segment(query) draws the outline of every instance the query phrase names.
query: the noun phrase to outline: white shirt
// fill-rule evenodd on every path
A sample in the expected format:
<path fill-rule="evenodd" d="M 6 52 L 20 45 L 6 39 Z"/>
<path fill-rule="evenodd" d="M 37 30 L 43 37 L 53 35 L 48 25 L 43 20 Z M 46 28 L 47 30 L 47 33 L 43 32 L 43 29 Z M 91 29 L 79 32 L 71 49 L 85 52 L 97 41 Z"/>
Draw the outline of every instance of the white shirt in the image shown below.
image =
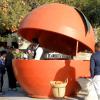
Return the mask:
<path fill-rule="evenodd" d="M 25 52 L 23 56 L 25 59 L 28 59 L 28 56 Z"/>
<path fill-rule="evenodd" d="M 41 57 L 43 53 L 43 49 L 40 47 L 38 47 L 36 51 L 35 61 L 36 60 L 40 60 Z"/>

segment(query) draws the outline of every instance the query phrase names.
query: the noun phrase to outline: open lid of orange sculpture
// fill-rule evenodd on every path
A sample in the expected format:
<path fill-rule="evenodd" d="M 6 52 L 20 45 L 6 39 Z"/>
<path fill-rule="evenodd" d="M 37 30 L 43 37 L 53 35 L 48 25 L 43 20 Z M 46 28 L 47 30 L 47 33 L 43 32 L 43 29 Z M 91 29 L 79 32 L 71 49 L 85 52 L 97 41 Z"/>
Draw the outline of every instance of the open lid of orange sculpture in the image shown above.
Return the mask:
<path fill-rule="evenodd" d="M 66 54 L 75 55 L 78 49 L 79 52 L 80 51 L 88 50 L 92 52 L 94 51 L 94 42 L 95 44 L 94 37 L 94 33 L 92 28 L 90 24 L 84 15 L 79 11 L 73 7 L 71 7 L 67 5 L 55 3 L 51 4 L 47 4 L 39 7 L 30 12 L 23 20 L 20 25 L 18 33 L 24 38 L 32 42 L 33 39 L 36 38 L 39 40 L 40 46 L 44 47 L 51 50 Z"/>

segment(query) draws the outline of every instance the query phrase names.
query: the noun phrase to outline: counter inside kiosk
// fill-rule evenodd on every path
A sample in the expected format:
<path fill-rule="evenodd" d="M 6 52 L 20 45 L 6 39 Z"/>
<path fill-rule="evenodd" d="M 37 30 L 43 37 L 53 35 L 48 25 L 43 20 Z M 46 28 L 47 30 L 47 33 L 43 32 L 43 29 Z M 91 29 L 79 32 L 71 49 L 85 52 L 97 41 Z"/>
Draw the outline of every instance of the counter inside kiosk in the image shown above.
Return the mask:
<path fill-rule="evenodd" d="M 86 50 L 90 51 L 91 53 L 94 52 L 94 33 L 90 23 L 89 23 L 87 19 L 82 12 L 78 11 L 76 8 L 68 6 L 63 4 L 54 3 L 52 4 L 47 4 L 39 7 L 30 12 L 23 20 L 20 25 L 18 33 L 19 34 L 24 38 L 32 42 L 33 38 L 37 38 L 41 47 L 46 48 L 52 51 L 62 53 L 60 54 L 69 55 L 74 58 L 80 53 L 78 52 L 83 52 Z M 79 89 L 79 85 L 76 80 L 80 77 L 88 77 L 90 76 L 89 67 L 89 59 L 74 59 L 70 58 L 72 59 L 53 59 L 41 60 L 37 60 L 31 59 L 33 60 L 15 59 L 13 61 L 13 66 L 15 75 L 18 81 L 21 86 L 29 95 L 33 97 L 42 98 L 53 97 L 52 91 L 51 90 L 50 81 L 65 81 L 68 77 L 68 83 L 66 89 L 66 95 L 69 96 L 76 94 Z"/>

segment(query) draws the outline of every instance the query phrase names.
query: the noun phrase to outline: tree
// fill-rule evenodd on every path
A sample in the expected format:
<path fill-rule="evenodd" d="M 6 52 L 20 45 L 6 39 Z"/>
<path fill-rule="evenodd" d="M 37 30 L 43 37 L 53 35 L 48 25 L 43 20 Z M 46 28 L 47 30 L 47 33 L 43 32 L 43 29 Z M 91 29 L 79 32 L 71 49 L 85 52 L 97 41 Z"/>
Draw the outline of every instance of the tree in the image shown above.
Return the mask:
<path fill-rule="evenodd" d="M 31 8 L 31 7 L 22 0 L 0 0 L 0 32 L 2 33 L 7 32 L 11 33 L 9 32 L 13 32 L 16 31 L 18 27 L 20 22 L 28 12 Z"/>
<path fill-rule="evenodd" d="M 97 27 L 100 26 L 100 1 L 98 0 L 89 0 L 88 4 L 83 8 L 82 9 L 82 10 L 86 15 L 90 21 L 93 26 L 93 27 Z"/>
<path fill-rule="evenodd" d="M 33 9 L 41 5 L 51 3 L 58 2 L 58 0 L 23 0 L 28 3 L 32 8 Z"/>

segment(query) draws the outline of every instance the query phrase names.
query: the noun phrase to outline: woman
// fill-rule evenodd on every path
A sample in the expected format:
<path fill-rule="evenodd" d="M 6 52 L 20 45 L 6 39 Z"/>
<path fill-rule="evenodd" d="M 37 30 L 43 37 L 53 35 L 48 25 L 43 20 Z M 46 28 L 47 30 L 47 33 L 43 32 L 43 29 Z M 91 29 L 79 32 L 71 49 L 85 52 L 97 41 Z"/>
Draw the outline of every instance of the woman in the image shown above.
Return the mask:
<path fill-rule="evenodd" d="M 95 50 L 96 52 L 92 54 L 90 62 L 90 67 L 91 77 L 93 81 L 93 84 L 97 94 L 98 98 L 98 100 L 100 100 L 100 42 L 97 42 L 95 45 Z"/>

